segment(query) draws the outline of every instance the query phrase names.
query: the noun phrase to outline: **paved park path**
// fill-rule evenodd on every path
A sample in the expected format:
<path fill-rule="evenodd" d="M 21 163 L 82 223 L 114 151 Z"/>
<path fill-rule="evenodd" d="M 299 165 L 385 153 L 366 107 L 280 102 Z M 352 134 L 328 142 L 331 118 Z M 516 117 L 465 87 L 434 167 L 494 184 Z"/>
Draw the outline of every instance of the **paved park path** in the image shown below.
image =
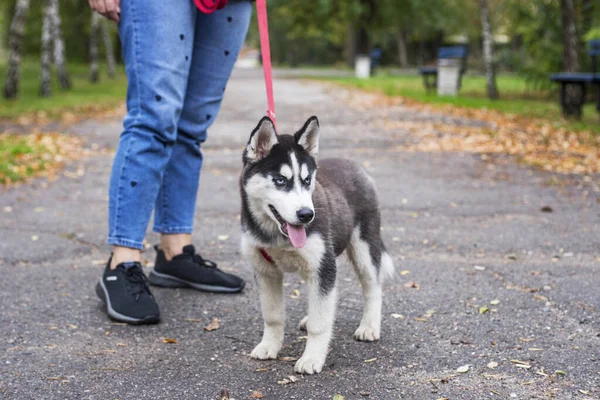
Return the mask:
<path fill-rule="evenodd" d="M 232 399 L 249 399 L 254 389 L 269 399 L 330 399 L 338 393 L 346 399 L 493 399 L 600 399 L 600 208 L 597 177 L 581 185 L 504 160 L 491 162 L 476 154 L 404 152 L 398 145 L 413 140 L 409 133 L 382 131 L 376 122 L 385 118 L 424 124 L 435 119 L 460 126 L 479 123 L 400 107 L 364 110 L 349 105 L 351 93 L 315 82 L 285 79 L 275 81 L 280 132 L 294 131 L 313 113 L 319 116 L 322 126 L 321 156 L 343 156 L 361 161 L 377 181 L 382 200 L 383 234 L 396 265 L 397 277 L 385 287 L 382 338 L 378 343 L 357 343 L 351 338 L 361 313 L 360 291 L 348 266 L 341 265 L 339 302 L 334 340 L 323 373 L 317 376 L 298 376 L 296 383 L 277 384 L 292 373 L 292 361 L 259 362 L 248 358 L 252 348 L 260 340 L 262 324 L 256 287 L 249 267 L 239 255 L 239 204 L 237 183 L 242 147 L 264 110 L 265 98 L 260 71 L 237 71 L 227 90 L 224 107 L 204 149 L 205 163 L 198 205 L 195 242 L 204 256 L 216 260 L 222 268 L 241 274 L 249 283 L 241 295 L 215 295 L 186 290 L 154 289 L 164 321 L 156 326 L 130 327 L 109 322 L 93 289 L 110 249 L 104 244 L 107 227 L 107 188 L 112 155 L 100 154 L 68 165 L 67 175 L 49 184 L 39 181 L 0 193 L 0 399 L 216 399 L 223 388 L 228 390 Z M 297 277 L 286 277 L 288 319 L 282 357 L 298 358 L 306 341 L 296 327 L 306 308 L 305 288 Z M 115 147 L 122 122 L 116 119 L 80 123 L 69 130 L 100 146 Z M 202 330 L 216 316 L 221 328 L 211 332 Z M 152 248 L 143 254 L 150 264 L 155 259 Z M 175 338 L 178 344 L 165 344 L 161 338 Z M 158 237 L 150 232 L 148 242 L 154 244 Z"/>

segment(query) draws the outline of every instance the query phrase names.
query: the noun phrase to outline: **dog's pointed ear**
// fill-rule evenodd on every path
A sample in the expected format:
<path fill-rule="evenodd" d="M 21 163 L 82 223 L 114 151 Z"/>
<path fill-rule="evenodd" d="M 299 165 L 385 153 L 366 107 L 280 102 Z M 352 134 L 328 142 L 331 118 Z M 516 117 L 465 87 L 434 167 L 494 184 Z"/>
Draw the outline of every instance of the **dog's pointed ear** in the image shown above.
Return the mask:
<path fill-rule="evenodd" d="M 251 134 L 244 153 L 244 160 L 248 162 L 256 162 L 266 157 L 269 153 L 274 145 L 278 143 L 278 141 L 273 122 L 269 117 L 263 117 Z"/>
<path fill-rule="evenodd" d="M 294 136 L 296 143 L 302 146 L 312 157 L 317 158 L 318 155 L 319 145 L 320 125 L 317 116 L 313 116 L 308 119 L 304 125 Z"/>

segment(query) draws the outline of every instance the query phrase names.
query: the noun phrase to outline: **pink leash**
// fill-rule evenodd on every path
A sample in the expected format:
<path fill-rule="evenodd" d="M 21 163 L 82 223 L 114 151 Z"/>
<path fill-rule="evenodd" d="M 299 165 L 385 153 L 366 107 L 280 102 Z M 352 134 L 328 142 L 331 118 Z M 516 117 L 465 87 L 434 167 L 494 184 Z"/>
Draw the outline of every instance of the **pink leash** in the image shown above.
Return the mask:
<path fill-rule="evenodd" d="M 256 0 L 257 16 L 259 30 L 261 54 L 262 59 L 265 83 L 267 96 L 268 108 L 266 112 L 268 117 L 272 120 L 273 124 L 276 130 L 276 121 L 272 77 L 272 70 L 270 52 L 270 46 L 268 28 L 267 11 L 266 0 Z M 273 263 L 274 261 L 264 248 L 259 248 L 260 253 L 267 262 Z"/>
<path fill-rule="evenodd" d="M 267 115 L 272 121 L 276 129 L 276 120 L 274 99 L 272 77 L 272 71 L 269 39 L 267 13 L 266 0 L 256 0 L 257 16 L 259 30 L 261 54 L 262 59 L 267 98 L 268 104 Z"/>

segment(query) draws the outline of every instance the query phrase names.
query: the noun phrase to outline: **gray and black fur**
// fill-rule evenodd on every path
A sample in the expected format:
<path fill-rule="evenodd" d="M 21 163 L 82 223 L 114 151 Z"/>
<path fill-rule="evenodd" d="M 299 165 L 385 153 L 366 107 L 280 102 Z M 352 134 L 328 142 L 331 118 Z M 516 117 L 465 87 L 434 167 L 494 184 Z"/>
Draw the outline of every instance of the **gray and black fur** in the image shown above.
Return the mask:
<path fill-rule="evenodd" d="M 253 265 L 260 292 L 265 328 L 262 342 L 252 351 L 252 357 L 261 359 L 275 358 L 283 340 L 283 298 L 281 291 L 283 272 L 299 272 L 307 282 L 310 312 L 300 325 L 308 330 L 307 346 L 302 357 L 295 366 L 296 372 L 309 373 L 320 372 L 324 363 L 334 319 L 337 259 L 345 253 L 353 265 L 361 282 L 365 303 L 363 318 L 354 336 L 359 340 L 379 340 L 381 313 L 381 287 L 384 276 L 393 274 L 393 266 L 380 235 L 380 211 L 377 193 L 373 180 L 359 164 L 345 159 L 324 159 L 317 162 L 320 125 L 316 117 L 311 117 L 295 135 L 276 135 L 271 119 L 264 117 L 253 131 L 244 152 L 240 188 L 241 193 L 242 249 Z M 287 236 L 291 225 L 306 232 L 306 244 L 298 249 Z M 313 220 L 303 222 L 293 215 L 301 210 L 311 209 L 313 213 Z M 272 259 L 268 261 L 261 253 L 260 248 Z"/>

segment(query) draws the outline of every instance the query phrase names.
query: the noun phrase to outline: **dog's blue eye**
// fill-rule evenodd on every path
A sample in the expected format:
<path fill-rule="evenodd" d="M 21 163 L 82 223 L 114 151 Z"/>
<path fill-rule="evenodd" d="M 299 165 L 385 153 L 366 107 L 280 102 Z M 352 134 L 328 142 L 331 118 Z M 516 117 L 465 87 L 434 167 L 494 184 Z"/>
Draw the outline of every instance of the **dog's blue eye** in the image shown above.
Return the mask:
<path fill-rule="evenodd" d="M 310 175 L 308 176 L 304 179 L 304 183 L 307 185 L 310 185 L 311 181 L 311 177 Z"/>
<path fill-rule="evenodd" d="M 276 186 L 281 187 L 281 186 L 285 186 L 287 182 L 287 180 L 285 177 L 281 176 L 277 176 L 273 178 L 273 182 L 274 182 Z"/>

